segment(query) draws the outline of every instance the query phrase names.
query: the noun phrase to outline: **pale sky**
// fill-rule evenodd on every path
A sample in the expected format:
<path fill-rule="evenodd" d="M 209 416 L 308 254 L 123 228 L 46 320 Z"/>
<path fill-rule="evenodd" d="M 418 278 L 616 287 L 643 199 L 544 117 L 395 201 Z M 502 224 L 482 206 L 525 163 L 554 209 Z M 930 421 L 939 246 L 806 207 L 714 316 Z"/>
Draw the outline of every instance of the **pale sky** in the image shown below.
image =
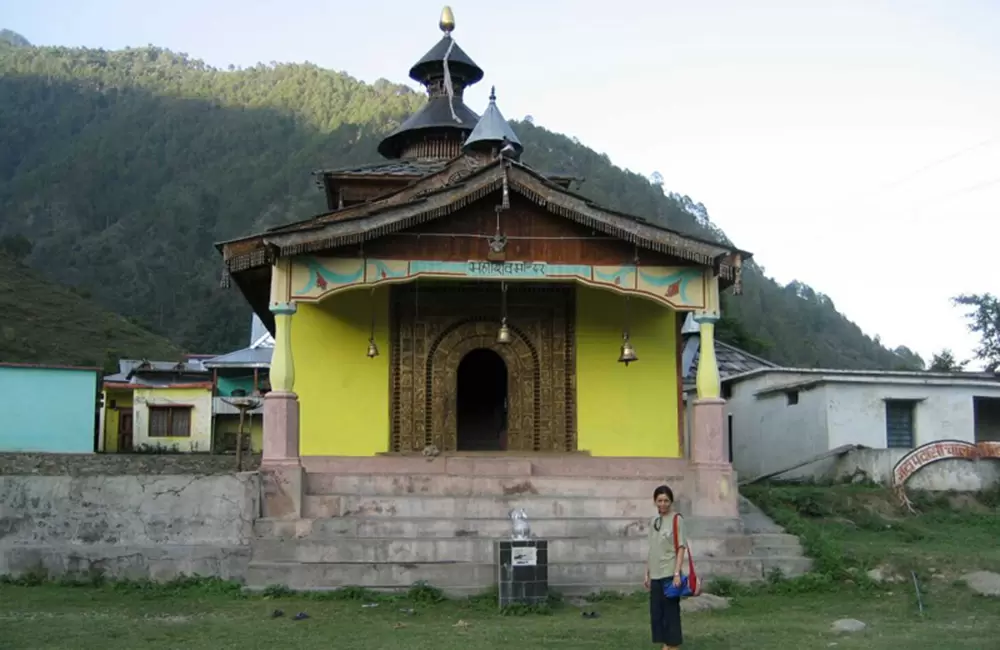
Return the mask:
<path fill-rule="evenodd" d="M 574 136 L 621 166 L 643 174 L 662 172 L 666 188 L 705 203 L 713 221 L 781 283 L 797 279 L 830 296 L 839 310 L 889 346 L 907 345 L 929 360 L 933 352 L 950 346 L 960 358 L 969 358 L 976 342 L 949 297 L 964 292 L 999 292 L 996 247 L 1000 226 L 1000 0 L 658 0 L 598 3 L 592 0 L 451 0 L 457 23 L 455 39 L 486 72 L 484 81 L 466 92 L 466 103 L 481 113 L 491 84 L 497 84 L 498 105 L 509 119 L 532 115 L 538 125 Z M 381 77 L 404 83 L 409 67 L 437 41 L 441 0 L 281 0 L 173 0 L 162 4 L 129 0 L 5 0 L 0 3 L 0 26 L 15 30 L 35 44 L 117 48 L 155 44 L 219 65 L 309 61 L 371 82 Z"/>

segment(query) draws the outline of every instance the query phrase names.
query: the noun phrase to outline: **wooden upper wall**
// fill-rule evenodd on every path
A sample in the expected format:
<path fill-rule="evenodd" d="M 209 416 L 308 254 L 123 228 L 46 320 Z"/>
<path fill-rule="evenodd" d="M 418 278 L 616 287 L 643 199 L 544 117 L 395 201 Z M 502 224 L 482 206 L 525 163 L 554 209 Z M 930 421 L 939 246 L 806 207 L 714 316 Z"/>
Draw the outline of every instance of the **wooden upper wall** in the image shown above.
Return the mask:
<path fill-rule="evenodd" d="M 510 261 L 537 261 L 553 264 L 618 265 L 633 264 L 637 253 L 635 245 L 608 236 L 548 212 L 520 196 L 510 194 L 510 209 L 500 212 L 500 231 L 508 237 L 505 260 Z M 364 243 L 363 256 L 368 258 L 394 260 L 410 259 L 461 262 L 487 259 L 489 251 L 488 238 L 495 234 L 497 221 L 495 206 L 497 197 L 491 196 L 453 214 L 406 231 Z M 652 251 L 638 249 L 639 264 L 651 266 L 691 266 L 691 262 Z M 355 257 L 363 255 L 358 246 L 352 246 L 330 251 L 332 256 Z"/>

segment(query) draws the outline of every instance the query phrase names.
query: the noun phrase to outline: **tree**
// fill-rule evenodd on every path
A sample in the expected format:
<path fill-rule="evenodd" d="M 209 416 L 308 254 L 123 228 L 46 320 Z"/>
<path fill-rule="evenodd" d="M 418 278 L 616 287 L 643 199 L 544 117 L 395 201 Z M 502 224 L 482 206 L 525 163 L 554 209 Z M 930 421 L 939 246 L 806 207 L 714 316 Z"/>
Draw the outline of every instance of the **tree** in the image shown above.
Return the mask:
<path fill-rule="evenodd" d="M 980 337 L 980 346 L 975 350 L 976 358 L 983 361 L 987 371 L 994 372 L 1000 367 L 1000 299 L 989 293 L 984 294 L 963 294 L 953 298 L 953 304 L 968 307 L 965 316 L 969 321 L 968 326 L 969 330 Z"/>
<path fill-rule="evenodd" d="M 18 33 L 8 29 L 0 29 L 0 44 L 4 43 L 16 47 L 30 47 L 31 43 L 24 37 Z"/>
<path fill-rule="evenodd" d="M 899 358 L 900 362 L 898 369 L 905 370 L 924 370 L 926 365 L 921 356 L 912 350 L 905 346 L 897 346 L 892 352 Z M 892 368 L 897 370 L 897 367 Z"/>
<path fill-rule="evenodd" d="M 0 254 L 5 254 L 14 261 L 20 263 L 24 261 L 33 250 L 33 245 L 31 241 L 21 234 L 0 237 Z"/>
<path fill-rule="evenodd" d="M 960 372 L 964 371 L 965 367 L 968 363 L 968 361 L 959 362 L 954 356 L 950 349 L 945 349 L 940 352 L 933 355 L 930 365 L 928 370 L 932 372 Z"/>

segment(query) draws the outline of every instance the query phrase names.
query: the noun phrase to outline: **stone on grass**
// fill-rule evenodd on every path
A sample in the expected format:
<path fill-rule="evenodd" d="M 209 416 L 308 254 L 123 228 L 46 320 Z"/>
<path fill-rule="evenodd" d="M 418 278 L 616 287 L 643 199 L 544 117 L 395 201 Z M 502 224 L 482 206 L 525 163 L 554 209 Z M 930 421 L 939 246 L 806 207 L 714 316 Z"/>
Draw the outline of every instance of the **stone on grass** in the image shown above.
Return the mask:
<path fill-rule="evenodd" d="M 886 566 L 880 566 L 868 571 L 867 575 L 869 579 L 876 583 L 897 583 L 901 578 L 893 572 L 891 568 Z"/>
<path fill-rule="evenodd" d="M 706 593 L 702 593 L 700 596 L 693 598 L 688 598 L 681 601 L 681 610 L 686 613 L 715 610 L 727 609 L 730 605 L 730 599 L 728 598 Z"/>
<path fill-rule="evenodd" d="M 866 629 L 867 625 L 862 621 L 855 619 L 839 619 L 832 624 L 832 631 L 837 634 L 854 633 L 860 632 Z"/>
<path fill-rule="evenodd" d="M 971 590 L 982 596 L 1000 597 L 1000 574 L 987 571 L 978 571 L 963 575 L 961 579 Z"/>

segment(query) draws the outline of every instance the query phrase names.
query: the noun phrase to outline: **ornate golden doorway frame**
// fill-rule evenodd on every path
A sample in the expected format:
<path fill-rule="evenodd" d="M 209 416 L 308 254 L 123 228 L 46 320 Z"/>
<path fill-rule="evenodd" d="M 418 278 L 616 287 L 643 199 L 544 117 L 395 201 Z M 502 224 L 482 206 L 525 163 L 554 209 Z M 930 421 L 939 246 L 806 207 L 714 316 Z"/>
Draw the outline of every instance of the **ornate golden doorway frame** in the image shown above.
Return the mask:
<path fill-rule="evenodd" d="M 530 284 L 508 285 L 507 306 L 513 341 L 507 345 L 495 343 L 500 317 L 501 292 L 499 283 L 422 282 L 392 287 L 391 312 L 391 450 L 395 452 L 417 452 L 432 444 L 442 452 L 457 451 L 457 370 L 463 356 L 480 347 L 497 352 L 508 367 L 507 451 L 515 452 L 576 450 L 574 293 L 572 286 Z"/>

